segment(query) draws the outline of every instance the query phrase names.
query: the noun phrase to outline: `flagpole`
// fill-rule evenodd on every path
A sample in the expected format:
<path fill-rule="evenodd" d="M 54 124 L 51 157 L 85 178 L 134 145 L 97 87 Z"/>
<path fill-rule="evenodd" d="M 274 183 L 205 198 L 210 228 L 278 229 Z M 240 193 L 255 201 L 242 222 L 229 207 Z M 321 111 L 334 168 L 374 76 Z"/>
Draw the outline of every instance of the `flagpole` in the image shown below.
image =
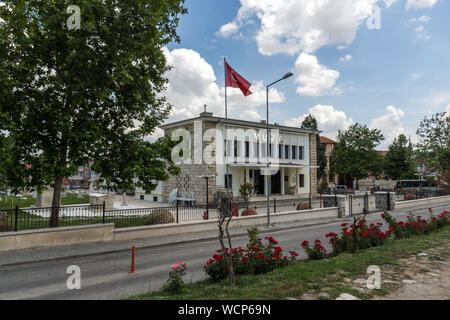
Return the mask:
<path fill-rule="evenodd" d="M 227 65 L 226 57 L 224 57 L 224 68 L 225 96 L 225 144 L 224 148 L 226 156 L 225 158 L 226 164 L 226 175 L 225 180 L 226 188 L 228 191 L 229 185 L 228 180 L 229 172 L 228 155 L 227 151 L 228 139 L 227 132 L 228 134 L 227 128 L 228 130 L 228 123 L 227 102 L 227 76 L 226 63 Z"/>

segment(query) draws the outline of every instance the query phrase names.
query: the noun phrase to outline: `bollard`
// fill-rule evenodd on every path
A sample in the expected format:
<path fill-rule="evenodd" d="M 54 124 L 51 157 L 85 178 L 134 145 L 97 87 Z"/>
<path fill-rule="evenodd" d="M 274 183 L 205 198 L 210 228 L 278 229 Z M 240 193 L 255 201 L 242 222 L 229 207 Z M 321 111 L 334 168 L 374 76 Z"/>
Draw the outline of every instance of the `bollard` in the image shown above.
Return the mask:
<path fill-rule="evenodd" d="M 131 265 L 131 269 L 129 273 L 132 274 L 136 273 L 135 270 L 135 249 L 136 249 L 134 245 L 132 248 L 132 250 Z"/>

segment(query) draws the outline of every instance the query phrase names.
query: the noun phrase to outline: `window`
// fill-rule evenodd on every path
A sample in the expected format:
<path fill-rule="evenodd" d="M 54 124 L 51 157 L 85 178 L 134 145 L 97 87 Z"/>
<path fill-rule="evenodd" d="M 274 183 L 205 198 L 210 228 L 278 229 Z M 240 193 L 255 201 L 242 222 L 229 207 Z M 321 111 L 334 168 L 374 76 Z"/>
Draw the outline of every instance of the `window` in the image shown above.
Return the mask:
<path fill-rule="evenodd" d="M 234 156 L 237 157 L 238 155 L 238 143 L 235 139 L 233 142 L 234 154 Z"/>
<path fill-rule="evenodd" d="M 282 159 L 282 148 L 283 150 L 282 145 L 279 145 L 279 149 L 278 153 L 279 151 L 278 157 L 279 155 L 279 159 Z"/>
<path fill-rule="evenodd" d="M 228 156 L 228 149 L 227 140 L 224 140 L 224 156 Z"/>
<path fill-rule="evenodd" d="M 300 188 L 304 188 L 305 187 L 304 174 L 300 174 L 299 177 L 299 186 Z"/>
<path fill-rule="evenodd" d="M 153 197 L 153 202 L 158 202 L 158 197 L 156 196 Z"/>
<path fill-rule="evenodd" d="M 289 159 L 289 146 L 287 145 L 285 145 L 285 152 L 284 156 L 286 156 L 283 158 L 288 159 Z"/>
<path fill-rule="evenodd" d="M 303 146 L 299 146 L 299 157 L 297 157 L 301 160 L 304 160 L 304 148 Z"/>
<path fill-rule="evenodd" d="M 250 147 L 249 142 L 246 141 L 245 144 L 245 157 L 247 157 L 247 159 L 250 155 L 249 156 L 250 152 Z"/>
<path fill-rule="evenodd" d="M 225 173 L 225 188 L 229 188 L 232 189 L 232 174 L 228 174 L 227 176 Z"/>
<path fill-rule="evenodd" d="M 297 148 L 296 146 L 292 146 L 292 159 L 295 160 L 297 159 L 297 154 L 296 150 L 297 152 Z"/>

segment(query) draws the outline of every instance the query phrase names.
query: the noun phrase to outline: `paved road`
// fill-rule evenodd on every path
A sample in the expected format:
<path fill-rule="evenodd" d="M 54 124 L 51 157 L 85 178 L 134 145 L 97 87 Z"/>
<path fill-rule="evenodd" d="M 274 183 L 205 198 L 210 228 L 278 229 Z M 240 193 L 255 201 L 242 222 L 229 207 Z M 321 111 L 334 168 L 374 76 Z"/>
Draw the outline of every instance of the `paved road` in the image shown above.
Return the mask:
<path fill-rule="evenodd" d="M 203 266 L 205 262 L 219 247 L 217 241 L 200 241 L 189 243 L 137 250 L 136 266 L 137 274 L 128 274 L 130 266 L 130 252 L 121 252 L 55 260 L 0 267 L 0 299 L 120 299 L 158 289 L 167 279 L 170 266 L 180 260 L 186 263 L 188 267 L 187 281 L 194 281 L 204 279 Z M 329 232 L 339 232 L 341 222 L 323 225 L 271 232 L 272 236 L 278 240 L 285 251 L 295 250 L 305 258 L 299 244 L 304 240 L 312 241 L 319 239 L 326 243 L 325 234 Z M 69 276 L 66 272 L 69 265 L 78 265 L 81 269 L 81 290 L 67 290 L 66 283 Z M 233 246 L 246 245 L 247 237 L 235 237 L 233 241 Z M 376 222 L 381 221 L 380 213 L 367 216 L 368 222 Z M 413 212 L 417 215 L 428 216 L 428 210 L 423 209 Z M 433 209 L 435 213 L 450 209 L 450 205 Z M 407 213 L 396 213 L 395 217 L 403 220 Z"/>

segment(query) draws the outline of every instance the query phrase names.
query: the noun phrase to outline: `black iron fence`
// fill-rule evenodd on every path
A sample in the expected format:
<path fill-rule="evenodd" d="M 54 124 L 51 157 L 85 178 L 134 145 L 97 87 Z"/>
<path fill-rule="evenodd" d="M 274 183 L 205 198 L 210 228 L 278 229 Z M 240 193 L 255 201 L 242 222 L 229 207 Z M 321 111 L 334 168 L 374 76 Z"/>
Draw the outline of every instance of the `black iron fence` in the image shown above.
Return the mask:
<path fill-rule="evenodd" d="M 401 190 L 397 190 L 395 193 L 395 200 L 398 201 L 404 201 L 428 198 L 446 196 L 450 195 L 450 190 L 417 190 L 413 191 Z"/>

